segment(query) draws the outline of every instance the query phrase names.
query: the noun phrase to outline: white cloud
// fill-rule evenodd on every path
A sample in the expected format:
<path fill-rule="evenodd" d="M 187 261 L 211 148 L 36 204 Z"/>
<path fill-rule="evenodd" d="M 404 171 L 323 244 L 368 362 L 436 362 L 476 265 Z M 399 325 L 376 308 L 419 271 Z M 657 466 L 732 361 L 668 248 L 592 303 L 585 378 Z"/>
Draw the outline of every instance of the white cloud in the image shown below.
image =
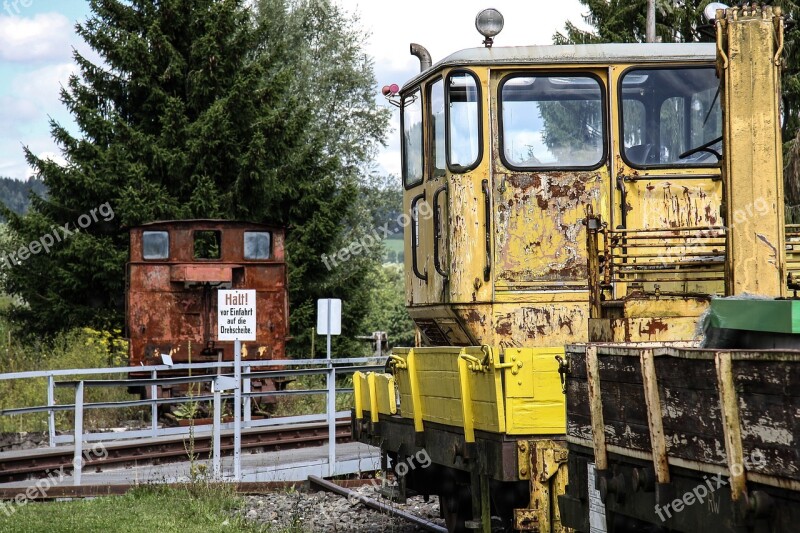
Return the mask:
<path fill-rule="evenodd" d="M 31 18 L 15 16 L 0 16 L 0 60 L 10 62 L 24 62 L 58 60 L 70 57 L 71 53 L 70 41 L 73 34 L 72 24 L 68 18 L 58 13 L 40 13 Z"/>
<path fill-rule="evenodd" d="M 78 71 L 78 67 L 73 63 L 61 63 L 46 66 L 32 71 L 26 72 L 15 77 L 12 83 L 12 89 L 13 93 L 21 96 L 26 100 L 34 104 L 44 111 L 51 111 L 62 106 L 59 99 L 61 85 L 65 87 L 70 75 Z"/>
<path fill-rule="evenodd" d="M 68 128 L 72 125 L 67 113 L 59 98 L 59 90 L 62 84 L 66 84 L 68 77 L 77 67 L 70 63 L 63 63 L 46 66 L 17 75 L 11 82 L 8 93 L 0 96 L 0 175 L 23 179 L 31 175 L 32 171 L 25 161 L 22 147 L 27 146 L 38 155 L 52 158 L 57 161 L 63 161 L 53 140 L 48 134 L 48 118 L 53 117 L 61 121 Z"/>

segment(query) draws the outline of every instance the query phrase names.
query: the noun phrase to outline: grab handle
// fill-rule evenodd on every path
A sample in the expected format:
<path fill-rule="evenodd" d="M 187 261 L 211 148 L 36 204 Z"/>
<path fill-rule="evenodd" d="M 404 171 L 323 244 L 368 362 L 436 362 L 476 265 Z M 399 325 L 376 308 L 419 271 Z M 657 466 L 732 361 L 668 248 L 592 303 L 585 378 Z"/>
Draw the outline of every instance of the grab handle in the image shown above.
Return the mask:
<path fill-rule="evenodd" d="M 428 282 L 427 269 L 424 273 L 420 273 L 417 263 L 418 233 L 418 216 L 417 203 L 421 200 L 425 200 L 426 193 L 424 191 L 412 199 L 411 206 L 411 210 L 413 218 L 411 226 L 411 236 L 412 266 L 412 270 L 416 277 L 423 281 Z"/>

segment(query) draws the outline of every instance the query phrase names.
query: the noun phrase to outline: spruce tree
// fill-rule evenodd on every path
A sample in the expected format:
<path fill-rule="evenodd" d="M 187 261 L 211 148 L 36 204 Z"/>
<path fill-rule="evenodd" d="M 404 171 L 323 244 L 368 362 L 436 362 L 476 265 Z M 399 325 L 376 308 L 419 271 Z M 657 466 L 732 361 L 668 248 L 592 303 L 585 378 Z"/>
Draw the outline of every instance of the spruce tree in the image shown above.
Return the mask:
<path fill-rule="evenodd" d="M 263 1 L 257 14 L 245 0 L 91 0 L 91 17 L 77 26 L 78 33 L 103 60 L 97 65 L 75 52 L 80 74 L 72 76 L 60 95 L 80 130 L 75 136 L 62 124 L 51 122 L 51 131 L 68 163 L 63 166 L 27 151 L 27 158 L 49 190 L 48 198 L 35 197 L 31 212 L 21 217 L 7 213 L 15 242 L 21 246 L 68 222 L 72 228 L 79 217 L 105 203 L 113 209 L 114 219 L 97 221 L 51 248 L 7 269 L 4 288 L 22 302 L 12 309 L 12 317 L 32 332 L 49 333 L 77 326 L 121 328 L 124 310 L 124 281 L 128 242 L 126 227 L 156 220 L 191 218 L 232 218 L 277 224 L 287 227 L 293 333 L 310 325 L 312 300 L 330 290 L 321 280 L 329 276 L 321 259 L 346 241 L 345 231 L 366 225 L 355 197 L 360 169 L 369 161 L 369 146 L 382 141 L 387 121 L 372 99 L 371 65 L 358 60 L 360 94 L 335 101 L 346 109 L 333 109 L 329 116 L 319 113 L 320 95 L 304 82 L 314 60 L 313 38 L 324 38 L 328 28 L 313 32 L 308 25 L 317 20 L 307 7 L 282 0 Z M 369 130 L 348 133 L 365 137 L 363 144 L 324 137 L 324 123 L 355 109 L 368 115 Z M 356 279 L 336 296 L 347 297 L 365 288 Z M 324 91 L 337 90 L 336 63 L 327 65 L 332 77 Z M 340 14 L 329 23 L 346 34 L 348 20 Z M 359 260 L 365 265 L 372 260 L 368 253 Z"/>

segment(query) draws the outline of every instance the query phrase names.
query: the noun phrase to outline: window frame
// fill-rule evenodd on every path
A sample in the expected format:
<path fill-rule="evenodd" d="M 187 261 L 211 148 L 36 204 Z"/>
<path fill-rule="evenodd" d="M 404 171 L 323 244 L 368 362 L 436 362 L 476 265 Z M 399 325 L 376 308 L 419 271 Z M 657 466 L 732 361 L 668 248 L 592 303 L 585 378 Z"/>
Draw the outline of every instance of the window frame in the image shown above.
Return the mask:
<path fill-rule="evenodd" d="M 449 169 L 448 166 L 448 121 L 447 88 L 444 76 L 440 75 L 430 79 L 426 85 L 426 95 L 424 108 L 428 124 L 427 131 L 428 129 L 427 138 L 428 143 L 426 154 L 430 158 L 429 173 L 426 179 L 429 180 L 445 177 Z M 444 128 L 443 147 L 445 156 L 444 161 L 443 175 L 437 176 L 436 158 L 435 127 L 435 123 L 432 106 L 433 102 L 432 94 L 434 86 L 441 81 L 442 86 L 442 94 L 444 109 Z"/>
<path fill-rule="evenodd" d="M 425 103 L 423 97 L 424 91 L 420 85 L 417 85 L 408 91 L 401 97 L 400 118 L 400 131 L 401 137 L 400 141 L 401 161 L 401 176 L 404 189 L 409 190 L 418 186 L 424 182 L 426 169 L 425 158 L 425 128 L 426 124 L 425 113 Z M 415 93 L 417 93 L 421 109 L 421 117 L 422 133 L 421 135 L 422 143 L 421 151 L 422 159 L 421 177 L 413 182 L 408 182 L 407 169 L 407 158 L 405 142 L 405 102 Z"/>
<path fill-rule="evenodd" d="M 625 76 L 631 71 L 654 70 L 681 70 L 700 69 L 715 70 L 715 65 L 711 63 L 703 64 L 676 64 L 654 65 L 634 65 L 622 70 L 617 79 L 617 102 L 619 111 L 618 122 L 620 142 L 619 147 L 619 154 L 626 166 L 632 169 L 641 170 L 662 170 L 707 169 L 721 168 L 722 159 L 711 163 L 703 164 L 674 164 L 676 163 L 638 165 L 633 163 L 628 159 L 624 142 L 624 134 L 623 81 Z M 716 98 L 717 102 L 721 109 L 721 88 Z M 724 129 L 724 124 L 721 124 L 721 129 Z M 723 81 L 719 80 L 720 86 Z M 659 131 L 661 126 L 659 123 Z"/>
<path fill-rule="evenodd" d="M 223 237 L 224 231 L 220 229 L 211 229 L 196 229 L 192 230 L 192 252 L 191 256 L 193 261 L 199 261 L 203 262 L 210 261 L 223 261 Z M 203 232 L 212 232 L 218 234 L 219 253 L 218 257 L 212 258 L 197 257 L 196 250 L 197 234 Z"/>
<path fill-rule="evenodd" d="M 169 261 L 171 256 L 171 239 L 169 230 L 142 230 L 142 261 Z M 167 253 L 166 257 L 151 258 L 145 257 L 145 244 L 144 242 L 146 233 L 162 233 L 166 234 L 167 238 Z"/>
<path fill-rule="evenodd" d="M 242 256 L 245 261 L 268 261 L 273 259 L 273 239 L 272 232 L 267 230 L 260 230 L 252 229 L 242 231 Z M 268 236 L 267 258 L 249 258 L 247 255 L 247 234 L 260 234 L 262 233 L 267 234 Z"/>
<path fill-rule="evenodd" d="M 530 71 L 515 71 L 504 76 L 498 85 L 496 97 L 498 108 L 497 116 L 498 124 L 498 149 L 500 160 L 508 170 L 524 172 L 535 171 L 591 171 L 599 169 L 607 164 L 609 148 L 608 92 L 608 87 L 601 77 L 595 72 L 578 70 L 550 71 L 528 70 Z M 590 166 L 521 166 L 510 163 L 505 156 L 505 140 L 504 135 L 502 91 L 506 84 L 513 79 L 523 77 L 576 77 L 591 78 L 597 82 L 600 94 L 602 134 L 602 151 L 598 162 Z"/>
<path fill-rule="evenodd" d="M 445 77 L 444 89 L 445 91 L 445 155 L 447 170 L 454 174 L 463 174 L 471 171 L 478 167 L 483 160 L 484 154 L 484 111 L 483 92 L 480 80 L 476 73 L 468 69 L 460 68 L 449 71 Z M 478 151 L 475 159 L 469 166 L 455 165 L 451 162 L 451 137 L 450 88 L 450 81 L 453 75 L 466 74 L 470 76 L 475 83 L 477 104 L 478 134 Z"/>

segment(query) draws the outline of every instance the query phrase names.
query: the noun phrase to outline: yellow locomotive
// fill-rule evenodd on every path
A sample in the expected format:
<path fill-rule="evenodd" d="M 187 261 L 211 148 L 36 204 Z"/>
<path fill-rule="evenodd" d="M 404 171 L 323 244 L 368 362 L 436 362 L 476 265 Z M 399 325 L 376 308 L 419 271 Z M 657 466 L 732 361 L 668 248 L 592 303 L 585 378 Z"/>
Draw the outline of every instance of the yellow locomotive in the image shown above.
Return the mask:
<path fill-rule="evenodd" d="M 405 233 L 406 305 L 419 333 L 417 347 L 393 350 L 387 372 L 355 375 L 354 435 L 360 440 L 379 445 L 394 465 L 425 450 L 432 459 L 430 468 L 405 470 L 399 481 L 399 493 L 436 494 L 449 531 L 563 531 L 588 524 L 586 492 L 567 500 L 566 378 L 571 370 L 565 347 L 579 343 L 621 343 L 657 346 L 693 344 L 698 320 L 714 297 L 750 292 L 777 297 L 787 294 L 779 115 L 779 76 L 784 21 L 777 7 L 718 10 L 716 43 L 494 47 L 493 39 L 503 26 L 497 10 L 485 10 L 475 19 L 485 46 L 454 53 L 433 65 L 424 47 L 412 43 L 411 52 L 420 58 L 421 72 L 397 91 L 383 90 L 401 108 L 404 208 L 412 220 Z M 569 474 L 570 483 L 586 480 Z"/>

